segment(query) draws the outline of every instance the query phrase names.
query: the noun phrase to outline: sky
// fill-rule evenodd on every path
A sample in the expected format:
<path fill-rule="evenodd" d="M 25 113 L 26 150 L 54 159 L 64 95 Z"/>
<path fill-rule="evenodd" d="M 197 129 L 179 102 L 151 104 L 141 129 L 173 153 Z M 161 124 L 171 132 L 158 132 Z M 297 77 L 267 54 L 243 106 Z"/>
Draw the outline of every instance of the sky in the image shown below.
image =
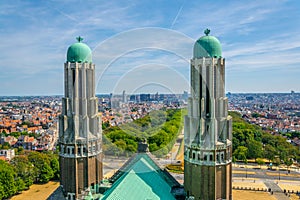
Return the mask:
<path fill-rule="evenodd" d="M 63 95 L 64 74 L 63 70 L 68 47 L 76 41 L 75 37 L 80 36 L 84 38 L 83 42 L 90 46 L 93 53 L 93 62 L 96 66 L 96 93 L 120 93 L 124 90 L 128 93 L 182 93 L 189 90 L 190 61 L 192 57 L 194 41 L 204 35 L 203 31 L 208 27 L 211 31 L 211 35 L 215 36 L 220 40 L 226 64 L 226 91 L 234 93 L 281 92 L 300 91 L 300 4 L 298 0 L 245 0 L 241 1 L 225 0 L 208 1 L 198 0 L 191 1 L 183 0 L 147 0 L 73 1 L 69 0 L 29 1 L 0 1 L 0 38 L 2 39 L 0 47 L 0 96 L 21 95 Z"/>

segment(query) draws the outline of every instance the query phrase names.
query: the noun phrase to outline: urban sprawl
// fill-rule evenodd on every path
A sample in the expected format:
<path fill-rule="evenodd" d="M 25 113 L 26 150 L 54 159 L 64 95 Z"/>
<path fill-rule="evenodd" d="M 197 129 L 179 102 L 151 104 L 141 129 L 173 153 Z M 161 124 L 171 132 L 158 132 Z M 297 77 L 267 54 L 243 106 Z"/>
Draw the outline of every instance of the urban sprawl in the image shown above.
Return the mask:
<path fill-rule="evenodd" d="M 0 159 L 8 161 L 13 158 L 15 154 L 12 148 L 21 148 L 25 150 L 34 150 L 38 151 L 51 150 L 55 150 L 58 134 L 58 118 L 61 108 L 61 96 L 38 96 L 28 97 L 0 97 L 0 148 Z M 263 129 L 274 135 L 280 135 L 286 138 L 288 142 L 300 148 L 300 141 L 299 134 L 294 134 L 300 131 L 300 94 L 292 91 L 291 93 L 241 94 L 234 94 L 228 93 L 229 103 L 229 109 L 240 113 L 245 120 L 253 124 L 259 125 Z M 114 126 L 130 122 L 145 116 L 148 113 L 153 110 L 173 108 L 182 108 L 187 106 L 188 92 L 176 95 L 172 94 L 141 94 L 127 95 L 124 90 L 123 94 L 117 95 L 110 94 L 106 95 L 98 95 L 99 101 L 99 111 L 102 117 L 103 124 Z"/>

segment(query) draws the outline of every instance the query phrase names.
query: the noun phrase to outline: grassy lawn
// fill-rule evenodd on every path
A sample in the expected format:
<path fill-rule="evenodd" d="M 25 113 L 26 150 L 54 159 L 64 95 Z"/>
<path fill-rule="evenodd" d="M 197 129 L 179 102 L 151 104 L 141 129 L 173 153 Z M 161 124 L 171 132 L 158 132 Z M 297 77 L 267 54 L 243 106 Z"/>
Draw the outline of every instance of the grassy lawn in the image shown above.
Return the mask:
<path fill-rule="evenodd" d="M 248 176 L 250 174 L 252 174 L 252 175 L 257 173 L 250 171 L 241 171 L 233 170 L 232 173 L 235 174 L 246 174 L 247 172 Z"/>
<path fill-rule="evenodd" d="M 41 185 L 32 185 L 29 190 L 22 192 L 22 194 L 17 195 L 11 198 L 11 200 L 30 200 L 37 199 L 37 196 L 39 200 L 45 200 L 56 190 L 59 185 L 59 182 L 49 182 L 49 183 Z M 239 190 L 233 190 L 233 198 L 237 200 L 254 200 L 252 199 L 259 200 L 267 200 L 265 199 L 272 200 L 276 200 L 276 198 L 268 193 L 268 192 L 253 191 Z M 252 183 L 248 182 L 248 183 L 244 182 L 242 186 L 240 182 L 236 183 L 240 186 L 255 187 L 261 187 L 264 185 L 260 185 L 263 183 Z M 293 199 L 297 199 L 296 195 Z"/>
<path fill-rule="evenodd" d="M 253 191 L 237 190 L 233 190 L 233 199 L 240 200 L 276 200 L 276 198 L 268 193 L 268 192 Z"/>
<path fill-rule="evenodd" d="M 295 194 L 291 194 L 290 199 L 291 200 L 299 200 L 300 198 L 300 197 Z"/>
<path fill-rule="evenodd" d="M 46 184 L 35 184 L 31 186 L 29 190 L 25 191 L 24 191 L 20 194 L 12 197 L 11 200 L 35 200 L 33 199 L 45 200 L 56 190 L 59 185 L 59 182 L 55 182 L 51 181 Z"/>
<path fill-rule="evenodd" d="M 280 176 L 291 177 L 299 177 L 300 179 L 300 175 L 296 174 L 289 174 L 282 172 L 280 172 Z M 277 172 L 267 172 L 265 173 L 269 176 L 279 176 L 279 173 Z"/>
<path fill-rule="evenodd" d="M 279 180 L 278 185 L 283 191 L 284 189 L 288 190 L 292 191 L 292 190 L 296 191 L 300 191 L 300 186 L 299 181 L 280 181 Z"/>
<path fill-rule="evenodd" d="M 266 189 L 267 189 L 267 188 L 263 182 L 259 181 L 244 181 L 240 182 L 242 181 L 235 182 L 237 181 L 233 181 L 232 184 L 232 186 L 237 187 L 241 187 L 245 188 L 245 187 L 249 188 L 249 187 L 253 188 L 257 188 L 262 189 L 260 188 Z"/>

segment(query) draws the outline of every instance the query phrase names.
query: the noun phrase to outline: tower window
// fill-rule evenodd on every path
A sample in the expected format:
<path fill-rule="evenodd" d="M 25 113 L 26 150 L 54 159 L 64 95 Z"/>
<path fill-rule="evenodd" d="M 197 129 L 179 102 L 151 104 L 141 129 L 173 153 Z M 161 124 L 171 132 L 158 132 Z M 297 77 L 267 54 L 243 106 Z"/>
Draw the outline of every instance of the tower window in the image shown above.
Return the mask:
<path fill-rule="evenodd" d="M 222 151 L 221 156 L 221 160 L 223 163 L 224 159 L 224 153 Z"/>
<path fill-rule="evenodd" d="M 217 155 L 216 159 L 219 163 L 219 153 L 217 153 Z"/>
<path fill-rule="evenodd" d="M 210 161 L 213 161 L 213 156 L 214 155 L 210 154 Z"/>
<path fill-rule="evenodd" d="M 73 83 L 73 87 L 75 84 L 75 70 L 73 70 L 72 73 Z"/>
<path fill-rule="evenodd" d="M 201 156 L 199 152 L 198 155 L 198 160 L 201 160 Z"/>
<path fill-rule="evenodd" d="M 207 161 L 207 155 L 205 153 L 204 157 L 204 161 Z"/>
<path fill-rule="evenodd" d="M 65 153 L 64 148 L 64 146 L 62 144 L 60 148 L 61 148 L 61 153 L 64 154 Z"/>
<path fill-rule="evenodd" d="M 193 151 L 193 159 L 195 159 L 195 153 Z"/>

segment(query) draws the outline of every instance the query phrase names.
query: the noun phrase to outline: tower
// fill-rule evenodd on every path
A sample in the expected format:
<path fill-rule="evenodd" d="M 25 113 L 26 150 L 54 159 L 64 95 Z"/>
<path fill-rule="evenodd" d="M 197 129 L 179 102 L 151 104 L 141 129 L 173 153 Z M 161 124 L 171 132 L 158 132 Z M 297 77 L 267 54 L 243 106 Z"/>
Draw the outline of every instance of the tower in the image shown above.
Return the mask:
<path fill-rule="evenodd" d="M 64 96 L 62 100 L 62 113 L 59 118 L 60 169 L 61 182 L 60 182 L 67 199 L 78 199 L 81 195 L 85 195 L 87 192 L 92 193 L 96 193 L 102 177 L 102 145 L 101 147 L 102 138 L 101 119 L 98 113 L 98 100 L 95 96 L 95 65 L 92 63 L 91 50 L 86 44 L 82 43 L 82 37 L 77 37 L 78 41 L 69 47 L 67 53 L 67 60 L 64 66 Z"/>
<path fill-rule="evenodd" d="M 127 96 L 125 90 L 123 90 L 122 95 L 122 101 L 123 103 L 127 103 Z"/>
<path fill-rule="evenodd" d="M 222 52 L 220 43 L 218 39 L 209 35 L 210 30 L 206 29 L 204 32 L 206 35 L 197 40 L 194 46 L 193 56 L 190 67 L 191 73 L 191 96 L 188 100 L 188 114 L 185 118 L 184 133 L 185 146 L 184 159 L 184 187 L 187 195 L 195 199 L 208 200 L 224 199 L 228 200 L 232 200 L 232 166 L 231 162 L 232 154 L 232 129 L 232 125 L 231 118 L 228 114 L 228 101 L 225 95 L 225 60 L 222 56 Z"/>

